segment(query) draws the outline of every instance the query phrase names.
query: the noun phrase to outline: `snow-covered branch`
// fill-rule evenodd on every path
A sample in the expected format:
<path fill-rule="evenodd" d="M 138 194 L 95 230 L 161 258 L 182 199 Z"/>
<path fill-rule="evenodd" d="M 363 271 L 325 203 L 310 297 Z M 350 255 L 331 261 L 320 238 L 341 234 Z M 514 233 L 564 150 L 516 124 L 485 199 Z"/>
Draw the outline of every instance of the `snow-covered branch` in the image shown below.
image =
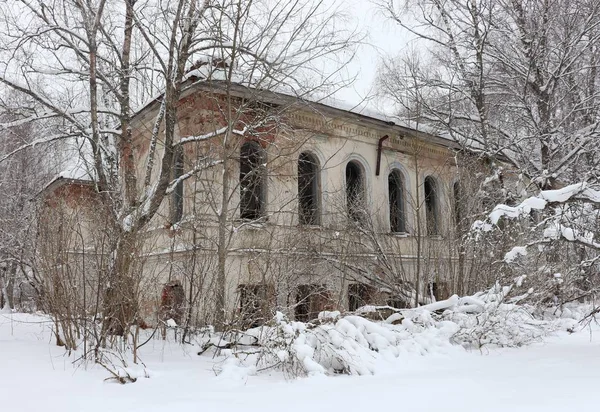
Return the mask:
<path fill-rule="evenodd" d="M 175 189 L 177 185 L 193 176 L 202 171 L 213 167 L 223 163 L 223 160 L 210 160 L 212 161 L 199 162 L 194 168 L 175 179 L 170 182 L 166 191 L 166 195 L 172 193 Z"/>
<path fill-rule="evenodd" d="M 1 163 L 16 154 L 24 150 L 40 145 L 51 143 L 57 141 L 81 136 L 79 134 L 75 134 L 71 135 L 60 133 L 62 134 L 58 134 L 43 138 L 34 140 L 34 141 L 24 144 L 13 150 L 1 157 L 0 158 L 0 163 Z"/>

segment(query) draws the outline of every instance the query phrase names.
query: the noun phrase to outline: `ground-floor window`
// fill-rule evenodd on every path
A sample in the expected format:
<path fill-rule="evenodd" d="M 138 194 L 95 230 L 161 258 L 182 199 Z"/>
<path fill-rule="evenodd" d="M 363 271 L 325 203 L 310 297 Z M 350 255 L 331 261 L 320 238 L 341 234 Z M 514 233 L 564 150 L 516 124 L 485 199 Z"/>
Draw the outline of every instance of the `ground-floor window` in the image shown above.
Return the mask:
<path fill-rule="evenodd" d="M 294 308 L 294 312 L 295 320 L 305 322 L 316 319 L 318 316 L 319 312 L 329 309 L 331 297 L 329 292 L 324 285 L 308 284 L 303 285 L 299 285 L 296 290 L 296 302 Z"/>
<path fill-rule="evenodd" d="M 437 301 L 448 299 L 450 295 L 449 291 L 449 287 L 447 282 L 437 281 L 439 282 L 429 282 L 427 285 L 427 291 L 426 295 L 431 298 L 432 296 Z"/>
<path fill-rule="evenodd" d="M 243 284 L 238 287 L 239 300 L 238 310 L 244 327 L 257 327 L 263 324 L 270 319 L 271 314 L 270 310 L 274 303 L 274 289 L 272 285 L 264 284 Z"/>
<path fill-rule="evenodd" d="M 355 311 L 359 308 L 368 304 L 371 303 L 374 291 L 373 287 L 365 284 L 358 283 L 354 284 L 350 284 L 348 287 L 348 307 L 349 311 Z"/>

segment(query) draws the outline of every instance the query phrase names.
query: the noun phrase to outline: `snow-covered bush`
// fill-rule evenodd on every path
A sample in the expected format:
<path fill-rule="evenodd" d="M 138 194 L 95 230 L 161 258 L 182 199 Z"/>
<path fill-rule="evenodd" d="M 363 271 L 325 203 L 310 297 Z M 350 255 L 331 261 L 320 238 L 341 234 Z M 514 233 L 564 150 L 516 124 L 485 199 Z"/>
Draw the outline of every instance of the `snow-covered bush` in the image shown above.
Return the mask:
<path fill-rule="evenodd" d="M 480 348 L 487 345 L 491 345 L 503 347 L 515 347 L 525 345 L 540 339 L 552 331 L 562 327 L 567 328 L 572 326 L 577 321 L 572 316 L 569 320 L 563 321 L 550 317 L 536 316 L 536 307 L 526 304 L 518 304 L 517 302 L 526 298 L 528 293 L 520 296 L 509 298 L 514 286 L 520 285 L 523 279 L 518 279 L 515 285 L 502 287 L 498 284 L 486 292 L 480 292 L 468 298 L 463 298 L 456 307 L 443 313 L 442 318 L 458 324 L 458 330 L 452 337 L 452 342 L 468 348 Z"/>
<path fill-rule="evenodd" d="M 476 242 L 484 244 L 491 238 L 497 237 L 499 233 L 511 233 L 510 246 L 506 246 L 498 255 L 496 265 L 497 278 L 503 283 L 508 278 L 527 275 L 529 288 L 533 288 L 527 295 L 527 302 L 540 307 L 551 305 L 560 305 L 579 299 L 592 297 L 597 291 L 600 255 L 600 243 L 596 240 L 600 226 L 600 191 L 593 189 L 586 183 L 578 183 L 556 190 L 544 190 L 514 206 L 501 204 L 496 206 L 485 220 L 476 221 L 472 228 L 472 235 Z"/>
<path fill-rule="evenodd" d="M 551 314 L 536 312 L 533 306 L 518 304 L 526 296 L 512 296 L 516 286 L 523 286 L 524 278 L 518 278 L 512 286 L 495 286 L 488 291 L 461 298 L 455 295 L 446 300 L 412 309 L 398 309 L 367 306 L 352 314 L 343 315 L 339 312 L 321 312 L 316 322 L 308 323 L 291 321 L 279 311 L 269 324 L 243 332 L 226 335 L 213 334 L 204 338 L 204 346 L 221 348 L 220 355 L 225 355 L 223 370 L 230 374 L 232 367 L 244 369 L 244 373 L 262 371 L 275 368 L 282 370 L 289 376 L 299 376 L 321 374 L 336 374 L 367 375 L 375 373 L 378 362 L 383 359 L 397 358 L 406 354 L 422 355 L 490 346 L 511 347 L 524 345 L 540 339 L 554 330 L 572 328 L 581 314 L 566 310 Z M 383 321 L 370 321 L 371 313 L 382 310 L 394 312 Z"/>

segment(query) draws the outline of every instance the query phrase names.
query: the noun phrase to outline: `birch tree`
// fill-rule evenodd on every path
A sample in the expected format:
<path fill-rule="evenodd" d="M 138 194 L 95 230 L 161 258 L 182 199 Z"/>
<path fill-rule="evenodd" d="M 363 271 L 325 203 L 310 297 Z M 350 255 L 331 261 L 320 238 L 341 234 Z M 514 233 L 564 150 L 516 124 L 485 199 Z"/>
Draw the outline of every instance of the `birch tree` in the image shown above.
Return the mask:
<path fill-rule="evenodd" d="M 463 144 L 468 151 L 478 153 L 491 167 L 478 195 L 490 215 L 484 224 L 473 238 L 496 254 L 495 275 L 499 280 L 526 274 L 536 286 L 536 302 L 559 302 L 590 293 L 597 253 L 592 243 L 581 242 L 579 237 L 593 238 L 597 230 L 595 202 L 590 199 L 573 200 L 554 191 L 575 182 L 573 187 L 596 188 L 598 150 L 594 142 L 598 140 L 598 42 L 600 34 L 600 5 L 594 1 L 500 0 L 403 2 L 391 0 L 379 3 L 391 19 L 418 37 L 417 45 L 427 45 L 428 51 L 388 60 L 382 65 L 380 84 L 382 92 L 397 104 L 404 116 L 414 119 L 419 118 L 440 133 Z M 505 232 L 517 249 L 505 250 L 506 244 L 490 242 L 491 233 Z M 530 206 L 531 200 L 519 201 L 541 189 L 537 197 L 551 196 L 545 208 Z M 562 226 L 572 228 L 578 235 L 560 234 Z M 522 254 L 538 249 L 526 259 Z M 512 225 L 510 217 L 522 220 Z"/>
<path fill-rule="evenodd" d="M 420 110 L 418 114 L 422 119 L 473 150 L 479 151 L 492 161 L 500 157 L 524 173 L 540 187 L 551 189 L 557 180 L 573 180 L 573 172 L 589 162 L 595 165 L 595 149 L 591 143 L 598 137 L 597 69 L 600 10 L 596 1 L 578 1 L 513 0 L 499 1 L 447 1 L 403 2 L 390 0 L 379 3 L 391 19 L 415 35 L 428 51 L 419 53 L 417 58 L 393 58 L 383 63 L 381 81 L 382 91 L 396 101 L 420 98 Z"/>
<path fill-rule="evenodd" d="M 301 97 L 318 92 L 328 94 L 339 82 L 333 80 L 340 65 L 352 55 L 352 34 L 335 26 L 339 12 L 322 1 L 303 1 L 180 0 L 173 2 L 146 0 L 58 0 L 50 4 L 36 0 L 11 0 L 2 9 L 3 32 L 0 48 L 5 58 L 0 65 L 0 82 L 5 88 L 24 95 L 37 103 L 36 109 L 2 107 L 19 121 L 1 124 L 3 129 L 53 118 L 60 126 L 56 132 L 45 134 L 5 155 L 2 160 L 30 146 L 70 139 L 80 143 L 93 185 L 103 209 L 99 212 L 109 220 L 112 241 L 107 254 L 110 258 L 104 301 L 103 320 L 108 332 L 121 334 L 133 323 L 137 309 L 133 271 L 140 235 L 156 215 L 164 199 L 184 180 L 221 162 L 200 162 L 189 172 L 173 180 L 173 167 L 178 147 L 193 143 L 199 139 L 177 140 L 178 103 L 190 79 L 186 74 L 193 64 L 206 58 L 228 62 L 226 74 L 221 80 L 228 91 L 233 83 L 265 89 L 282 88 Z M 148 98 L 157 99 L 159 108 L 154 116 L 147 155 L 142 159 L 133 144 L 132 118 Z M 222 136 L 225 148 L 239 123 L 234 118 L 241 115 L 228 96 L 226 122 L 220 128 L 207 132 L 204 139 Z M 322 67 L 322 58 L 335 63 Z M 141 164 L 143 173 L 136 173 Z"/>

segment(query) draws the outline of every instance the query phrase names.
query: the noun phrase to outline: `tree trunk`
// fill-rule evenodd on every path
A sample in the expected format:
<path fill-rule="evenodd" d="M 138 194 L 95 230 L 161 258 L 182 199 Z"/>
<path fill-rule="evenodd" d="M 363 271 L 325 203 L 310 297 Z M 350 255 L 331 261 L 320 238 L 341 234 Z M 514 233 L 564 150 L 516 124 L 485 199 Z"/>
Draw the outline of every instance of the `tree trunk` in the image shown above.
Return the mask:
<path fill-rule="evenodd" d="M 231 174 L 229 169 L 230 163 L 227 158 L 227 141 L 229 136 L 226 136 L 226 140 L 223 148 L 224 152 L 224 168 L 222 178 L 221 209 L 218 218 L 218 243 L 217 248 L 218 258 L 217 281 L 217 289 L 215 306 L 216 314 L 216 327 L 223 329 L 226 319 L 225 313 L 226 291 L 226 272 L 227 250 L 228 212 L 230 193 L 230 182 Z"/>
<path fill-rule="evenodd" d="M 104 320 L 103 331 L 103 335 L 124 335 L 125 333 L 134 322 L 138 311 L 138 304 L 136 290 L 136 275 L 134 272 L 134 265 L 136 257 L 136 233 L 132 232 L 121 232 L 116 243 L 112 255 L 114 260 L 108 276 L 108 283 L 104 292 L 103 307 L 104 308 L 103 315 Z"/>

